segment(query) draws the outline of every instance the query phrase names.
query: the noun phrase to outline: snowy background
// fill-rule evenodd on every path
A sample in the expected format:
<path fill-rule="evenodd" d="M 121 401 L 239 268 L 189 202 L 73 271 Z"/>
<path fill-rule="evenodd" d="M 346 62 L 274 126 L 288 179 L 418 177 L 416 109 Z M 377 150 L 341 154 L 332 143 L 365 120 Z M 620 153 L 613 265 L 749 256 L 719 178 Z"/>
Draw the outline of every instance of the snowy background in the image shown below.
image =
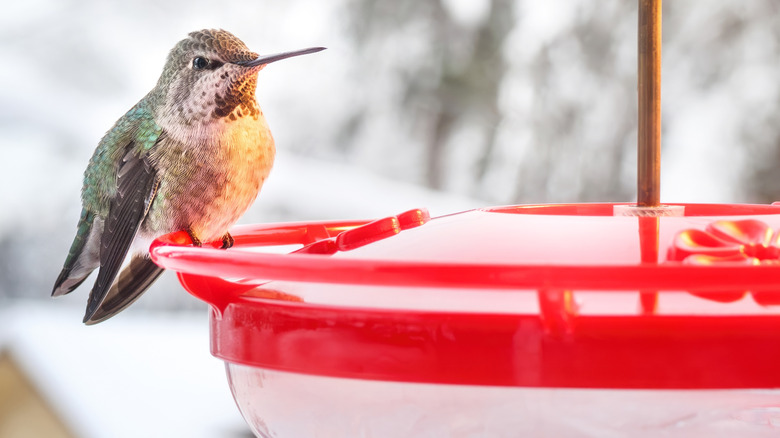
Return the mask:
<path fill-rule="evenodd" d="M 275 169 L 257 202 L 241 222 L 383 217 L 416 207 L 428 207 L 434 216 L 493 204 L 589 201 L 629 201 L 635 198 L 636 96 L 636 2 L 568 0 L 401 0 L 169 1 L 30 0 L 4 3 L 0 26 L 0 152 L 0 308 L 60 310 L 68 314 L 68 324 L 79 325 L 88 292 L 83 289 L 55 301 L 48 298 L 76 228 L 82 172 L 102 133 L 155 84 L 169 49 L 191 30 L 224 27 L 260 54 L 316 46 L 327 46 L 327 51 L 273 65 L 261 72 L 257 96 L 273 131 L 279 152 Z M 780 10 L 776 1 L 688 0 L 664 5 L 663 152 L 662 202 L 770 202 L 780 198 L 780 180 L 773 171 L 780 159 Z M 151 311 L 194 310 L 201 316 L 204 307 L 181 289 L 169 273 L 122 318 L 142 318 Z"/>

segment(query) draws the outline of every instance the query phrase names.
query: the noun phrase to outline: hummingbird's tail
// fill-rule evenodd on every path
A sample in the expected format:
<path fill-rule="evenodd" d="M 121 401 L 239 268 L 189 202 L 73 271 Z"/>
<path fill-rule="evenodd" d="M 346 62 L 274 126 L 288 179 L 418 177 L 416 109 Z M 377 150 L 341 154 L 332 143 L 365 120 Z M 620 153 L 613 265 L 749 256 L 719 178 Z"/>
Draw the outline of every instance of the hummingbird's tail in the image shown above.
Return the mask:
<path fill-rule="evenodd" d="M 78 225 L 77 232 L 66 259 L 63 268 L 56 281 L 51 295 L 55 297 L 69 293 L 80 285 L 89 275 L 95 269 L 100 266 L 99 251 L 100 236 L 103 230 L 103 220 L 83 208 Z"/>
<path fill-rule="evenodd" d="M 113 284 L 103 300 L 95 310 L 88 309 L 83 323 L 92 325 L 103 321 L 115 315 L 133 303 L 154 283 L 164 270 L 151 261 L 147 255 L 135 254 L 128 265 L 122 270 L 117 281 Z"/>

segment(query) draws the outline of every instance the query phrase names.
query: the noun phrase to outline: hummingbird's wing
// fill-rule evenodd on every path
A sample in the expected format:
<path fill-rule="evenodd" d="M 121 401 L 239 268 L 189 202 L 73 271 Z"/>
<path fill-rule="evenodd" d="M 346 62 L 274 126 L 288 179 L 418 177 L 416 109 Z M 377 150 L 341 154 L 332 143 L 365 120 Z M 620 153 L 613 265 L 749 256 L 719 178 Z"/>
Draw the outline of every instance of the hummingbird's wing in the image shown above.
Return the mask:
<path fill-rule="evenodd" d="M 103 228 L 103 221 L 92 212 L 84 207 L 77 228 L 77 232 L 70 249 L 63 268 L 56 281 L 51 295 L 55 297 L 69 293 L 80 285 L 99 264 L 99 238 Z"/>
<path fill-rule="evenodd" d="M 122 270 L 118 279 L 107 293 L 103 301 L 97 308 L 89 319 L 84 321 L 88 326 L 101 322 L 122 311 L 140 297 L 142 293 L 150 287 L 164 271 L 147 257 L 143 255 L 134 255 L 131 259 L 129 265 Z"/>
<path fill-rule="evenodd" d="M 90 321 L 104 301 L 127 255 L 140 226 L 155 196 L 158 183 L 156 172 L 147 155 L 138 155 L 131 143 L 125 150 L 127 151 L 121 161 L 117 173 L 117 192 L 110 201 L 108 214 L 104 221 L 99 250 L 100 268 L 97 278 L 89 297 L 84 322 Z M 155 272 L 154 278 L 158 277 L 160 272 Z M 137 298 L 138 292 L 130 302 Z"/>

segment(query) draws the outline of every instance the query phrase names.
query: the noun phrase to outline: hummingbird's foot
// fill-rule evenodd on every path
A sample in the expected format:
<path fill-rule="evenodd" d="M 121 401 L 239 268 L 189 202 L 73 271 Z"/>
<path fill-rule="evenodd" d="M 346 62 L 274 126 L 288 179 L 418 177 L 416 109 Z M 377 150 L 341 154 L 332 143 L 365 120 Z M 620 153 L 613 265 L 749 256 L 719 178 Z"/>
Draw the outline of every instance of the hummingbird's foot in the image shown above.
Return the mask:
<path fill-rule="evenodd" d="M 202 242 L 195 235 L 191 228 L 188 228 L 186 231 L 190 238 L 193 246 L 200 247 L 202 246 Z"/>
<path fill-rule="evenodd" d="M 221 249 L 226 249 L 231 248 L 234 244 L 235 243 L 234 239 L 230 233 L 226 232 L 222 237 L 221 239 L 223 244 Z"/>

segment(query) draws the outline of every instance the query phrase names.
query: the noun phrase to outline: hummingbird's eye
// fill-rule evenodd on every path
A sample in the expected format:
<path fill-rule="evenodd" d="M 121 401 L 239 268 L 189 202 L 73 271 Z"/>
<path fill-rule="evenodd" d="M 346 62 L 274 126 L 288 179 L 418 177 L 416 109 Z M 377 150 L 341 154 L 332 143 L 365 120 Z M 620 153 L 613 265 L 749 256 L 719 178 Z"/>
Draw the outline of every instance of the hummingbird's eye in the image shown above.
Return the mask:
<path fill-rule="evenodd" d="M 209 60 L 206 58 L 198 56 L 193 59 L 192 64 L 193 69 L 197 70 L 201 70 L 206 68 L 209 64 Z"/>

